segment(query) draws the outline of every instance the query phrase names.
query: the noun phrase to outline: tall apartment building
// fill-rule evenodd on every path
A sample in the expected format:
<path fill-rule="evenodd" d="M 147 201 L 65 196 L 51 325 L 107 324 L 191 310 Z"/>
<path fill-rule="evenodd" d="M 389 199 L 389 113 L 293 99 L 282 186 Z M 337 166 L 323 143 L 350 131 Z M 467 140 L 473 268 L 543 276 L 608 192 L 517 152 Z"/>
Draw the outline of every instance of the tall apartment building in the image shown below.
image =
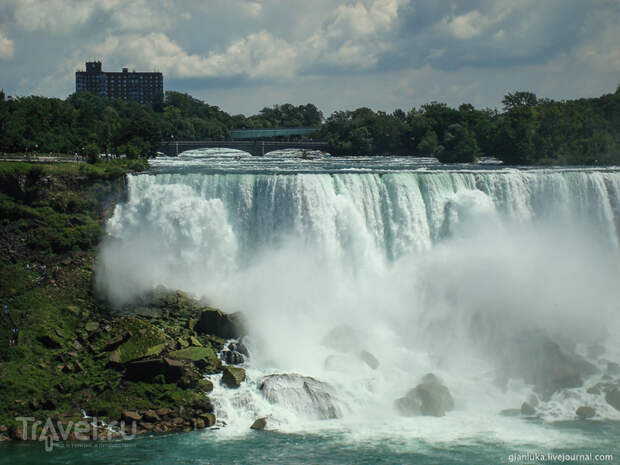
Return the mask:
<path fill-rule="evenodd" d="M 88 91 L 94 94 L 105 97 L 136 101 L 142 104 L 152 104 L 163 95 L 163 75 L 159 72 L 129 72 L 127 68 L 123 68 L 121 72 L 102 72 L 102 62 L 98 61 L 96 62 L 86 62 L 86 71 L 76 71 L 76 92 L 83 91 Z"/>

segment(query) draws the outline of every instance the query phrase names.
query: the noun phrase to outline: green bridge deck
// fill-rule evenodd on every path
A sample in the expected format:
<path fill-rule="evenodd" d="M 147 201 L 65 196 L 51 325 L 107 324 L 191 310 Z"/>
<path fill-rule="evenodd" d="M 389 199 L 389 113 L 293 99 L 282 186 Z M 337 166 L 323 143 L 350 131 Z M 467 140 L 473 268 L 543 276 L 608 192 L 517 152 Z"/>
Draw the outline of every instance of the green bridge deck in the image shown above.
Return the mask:
<path fill-rule="evenodd" d="M 230 131 L 231 135 L 231 139 L 235 140 L 242 139 L 259 139 L 282 136 L 303 135 L 307 135 L 315 132 L 320 128 L 288 128 L 272 129 L 262 128 L 260 129 L 234 129 Z"/>

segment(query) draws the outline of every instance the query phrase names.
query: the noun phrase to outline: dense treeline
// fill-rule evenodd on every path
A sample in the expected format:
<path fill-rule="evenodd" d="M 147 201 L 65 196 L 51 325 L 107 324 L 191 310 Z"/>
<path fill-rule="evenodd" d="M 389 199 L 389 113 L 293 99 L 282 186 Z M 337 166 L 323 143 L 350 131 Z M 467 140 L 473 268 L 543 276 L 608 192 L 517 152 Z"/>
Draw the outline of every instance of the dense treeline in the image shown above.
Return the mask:
<path fill-rule="evenodd" d="M 354 111 L 336 112 L 327 119 L 319 135 L 329 141 L 332 153 L 369 155 L 388 154 L 435 156 L 444 162 L 470 162 L 481 156 L 494 156 L 509 164 L 620 164 L 620 86 L 615 93 L 596 98 L 557 102 L 546 99 L 538 99 L 534 93 L 518 92 L 506 95 L 502 102 L 503 112 L 491 109 L 479 110 L 468 104 L 463 104 L 457 110 L 442 103 L 433 102 L 407 112 L 397 110 L 390 114 L 361 108 Z"/>
<path fill-rule="evenodd" d="M 265 108 L 257 115 L 247 118 L 243 115 L 229 115 L 215 106 L 208 105 L 186 94 L 168 91 L 163 101 L 151 107 L 121 100 L 102 98 L 86 92 L 75 93 L 65 100 L 32 96 L 7 100 L 0 91 L 0 152 L 46 152 L 91 154 L 103 152 L 107 153 L 126 154 L 131 158 L 153 153 L 163 140 L 222 139 L 230 138 L 230 129 L 238 128 L 318 126 L 322 120 L 322 113 L 312 104 L 296 106 L 288 104 Z"/>
<path fill-rule="evenodd" d="M 482 156 L 494 156 L 509 164 L 620 164 L 620 87 L 613 93 L 596 98 L 562 101 L 539 99 L 531 92 L 517 92 L 504 96 L 502 111 L 491 109 L 476 110 L 471 104 L 464 104 L 455 109 L 442 103 L 432 102 L 407 112 L 399 110 L 389 113 L 362 108 L 352 111 L 337 111 L 324 120 L 321 112 L 312 104 L 298 106 L 286 104 L 265 108 L 254 116 L 232 115 L 185 94 L 168 91 L 162 101 L 150 107 L 131 102 L 101 98 L 88 93 L 76 93 L 64 100 L 31 96 L 8 100 L 0 92 L 0 151 L 11 152 L 124 153 L 131 157 L 153 153 L 162 140 L 205 139 L 221 140 L 230 138 L 230 129 L 322 126 L 313 137 L 328 140 L 333 155 L 394 155 L 435 156 L 444 162 L 468 162 Z"/>

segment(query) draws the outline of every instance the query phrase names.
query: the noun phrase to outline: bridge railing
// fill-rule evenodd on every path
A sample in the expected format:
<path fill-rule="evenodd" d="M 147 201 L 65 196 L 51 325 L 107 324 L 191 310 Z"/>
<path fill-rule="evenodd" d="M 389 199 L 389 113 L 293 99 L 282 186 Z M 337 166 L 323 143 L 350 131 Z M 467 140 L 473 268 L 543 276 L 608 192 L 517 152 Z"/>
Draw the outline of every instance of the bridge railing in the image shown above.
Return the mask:
<path fill-rule="evenodd" d="M 280 128 L 274 129 L 268 128 L 246 129 L 234 129 L 230 131 L 232 139 L 259 139 L 271 137 L 280 137 L 296 135 L 305 135 L 312 134 L 320 129 L 315 127 L 313 128 Z"/>

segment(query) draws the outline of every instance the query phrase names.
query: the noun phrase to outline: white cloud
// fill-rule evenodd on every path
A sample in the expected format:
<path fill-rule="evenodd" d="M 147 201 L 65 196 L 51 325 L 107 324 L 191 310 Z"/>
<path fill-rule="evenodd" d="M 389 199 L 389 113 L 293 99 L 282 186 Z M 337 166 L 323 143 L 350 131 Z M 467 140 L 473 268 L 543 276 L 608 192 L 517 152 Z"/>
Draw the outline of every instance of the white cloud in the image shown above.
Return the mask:
<path fill-rule="evenodd" d="M 378 59 L 377 54 L 370 51 L 365 47 L 352 41 L 347 41 L 334 51 L 326 51 L 323 58 L 325 62 L 333 66 L 346 68 L 348 67 L 366 69 L 371 68 L 377 63 Z"/>
<path fill-rule="evenodd" d="M 27 31 L 46 31 L 59 34 L 70 35 L 74 34 L 76 29 L 84 26 L 100 12 L 110 15 L 111 21 L 105 25 L 108 29 L 124 31 L 136 31 L 169 28 L 171 15 L 168 9 L 175 6 L 168 0 L 108 0 L 10 0 L 13 5 L 16 22 L 19 27 Z"/>
<path fill-rule="evenodd" d="M 241 9 L 247 14 L 252 17 L 260 17 L 263 11 L 263 8 L 260 2 L 256 1 L 244 1 L 241 5 Z"/>
<path fill-rule="evenodd" d="M 144 71 L 159 69 L 169 78 L 190 78 L 176 81 L 174 85 L 200 86 L 202 77 L 208 89 L 180 88 L 200 98 L 222 96 L 218 104 L 233 112 L 232 102 L 252 101 L 252 108 L 294 98 L 315 102 L 325 109 L 354 107 L 364 104 L 380 107 L 379 102 L 402 107 L 434 99 L 494 106 L 505 92 L 528 87 L 540 94 L 557 99 L 615 89 L 620 65 L 619 5 L 616 0 L 597 0 L 591 3 L 580 0 L 469 0 L 442 2 L 435 0 L 315 0 L 311 2 L 272 0 L 37 0 L 0 0 L 0 59 L 11 59 L 11 66 L 0 66 L 0 80 L 16 94 L 66 95 L 74 90 L 74 71 L 88 59 L 101 58 L 107 71 L 126 66 Z M 227 89 L 227 77 L 245 76 L 245 91 Z"/>
<path fill-rule="evenodd" d="M 388 30 L 392 23 L 396 18 L 399 4 L 404 2 L 397 0 L 375 0 L 367 7 L 364 3 L 360 2 L 353 4 L 340 5 L 336 10 L 333 18 L 329 23 L 325 32 L 328 37 L 335 38 L 345 37 L 350 40 L 352 40 L 375 35 L 381 32 Z"/>
<path fill-rule="evenodd" d="M 0 31 L 0 60 L 7 60 L 13 57 L 14 51 L 14 42 L 5 36 Z"/>
<path fill-rule="evenodd" d="M 153 1 L 148 2 L 144 0 L 135 0 L 127 2 L 121 9 L 111 3 L 106 5 L 105 2 L 111 0 L 104 0 L 104 2 L 99 4 L 100 8 L 110 10 L 115 30 L 136 32 L 137 31 L 167 30 L 171 25 L 172 17 L 169 11 L 163 5 Z"/>
<path fill-rule="evenodd" d="M 251 78 L 274 78 L 291 77 L 296 69 L 295 61 L 297 54 L 293 46 L 265 31 L 261 31 L 249 35 L 232 43 L 222 52 L 211 52 L 206 55 L 189 54 L 179 45 L 163 33 L 153 33 L 142 35 L 109 36 L 104 43 L 94 46 L 91 50 L 100 56 L 122 58 L 128 63 L 143 69 L 157 69 L 173 77 L 223 77 L 243 74 Z"/>
<path fill-rule="evenodd" d="M 460 39 L 469 39 L 480 35 L 488 26 L 490 22 L 489 18 L 486 17 L 476 10 L 474 10 L 462 15 L 458 16 L 448 21 L 447 26 L 454 36 Z"/>
<path fill-rule="evenodd" d="M 588 43 L 583 44 L 576 49 L 575 56 L 579 61 L 585 62 L 591 71 L 620 73 L 620 32 L 611 28 L 602 31 L 598 40 Z"/>
<path fill-rule="evenodd" d="M 389 33 L 398 15 L 398 9 L 403 0 L 375 0 L 369 3 L 358 2 L 339 6 L 335 11 L 334 15 L 327 23 L 326 27 L 320 34 L 327 38 L 328 42 L 322 42 L 323 48 L 321 57 L 324 62 L 334 67 L 368 69 L 376 65 L 380 55 L 390 49 L 392 45 L 385 36 Z"/>
<path fill-rule="evenodd" d="M 72 34 L 75 28 L 80 26 L 86 23 L 95 9 L 95 1 L 49 0 L 45 1 L 37 0 L 19 0 L 14 2 L 15 6 L 15 18 L 18 26 L 28 31 L 47 30 L 54 32 L 61 32 L 67 34 Z"/>

